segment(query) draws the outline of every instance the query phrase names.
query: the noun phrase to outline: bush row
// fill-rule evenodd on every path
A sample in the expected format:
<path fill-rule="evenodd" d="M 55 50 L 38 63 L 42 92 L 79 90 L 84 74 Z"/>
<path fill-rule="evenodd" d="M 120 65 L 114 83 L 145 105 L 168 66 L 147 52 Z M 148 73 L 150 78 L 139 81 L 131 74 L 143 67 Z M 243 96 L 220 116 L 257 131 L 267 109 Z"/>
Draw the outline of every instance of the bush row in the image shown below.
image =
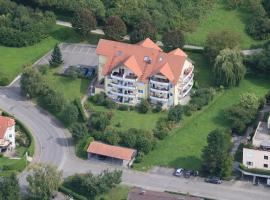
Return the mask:
<path fill-rule="evenodd" d="M 59 187 L 59 191 L 70 197 L 74 198 L 76 200 L 88 200 L 87 198 L 83 196 L 78 194 L 72 190 L 62 185 Z"/>

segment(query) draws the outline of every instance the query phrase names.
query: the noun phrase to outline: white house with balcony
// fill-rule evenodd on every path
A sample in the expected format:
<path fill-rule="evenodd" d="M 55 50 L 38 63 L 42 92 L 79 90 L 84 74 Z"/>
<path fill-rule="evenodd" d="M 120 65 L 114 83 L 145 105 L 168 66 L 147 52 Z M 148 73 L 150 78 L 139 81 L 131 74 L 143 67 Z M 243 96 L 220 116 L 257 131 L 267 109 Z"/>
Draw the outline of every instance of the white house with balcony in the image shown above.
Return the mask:
<path fill-rule="evenodd" d="M 139 103 L 141 99 L 149 99 L 152 104 L 159 104 L 166 108 L 179 104 L 184 104 L 189 96 L 194 83 L 193 79 L 194 75 L 194 65 L 185 53 L 179 48 L 167 53 L 166 53 L 151 40 L 148 38 L 137 44 L 130 44 L 107 40 L 101 39 L 96 50 L 99 57 L 98 76 L 97 84 L 100 87 L 96 89 L 96 93 L 103 91 L 113 100 L 118 103 L 130 105 L 135 105 Z M 99 85 L 103 85 L 102 90 Z"/>
<path fill-rule="evenodd" d="M 11 150 L 15 148 L 15 120 L 11 118 L 3 116 L 0 116 L 0 150 L 1 152 L 7 150 Z"/>

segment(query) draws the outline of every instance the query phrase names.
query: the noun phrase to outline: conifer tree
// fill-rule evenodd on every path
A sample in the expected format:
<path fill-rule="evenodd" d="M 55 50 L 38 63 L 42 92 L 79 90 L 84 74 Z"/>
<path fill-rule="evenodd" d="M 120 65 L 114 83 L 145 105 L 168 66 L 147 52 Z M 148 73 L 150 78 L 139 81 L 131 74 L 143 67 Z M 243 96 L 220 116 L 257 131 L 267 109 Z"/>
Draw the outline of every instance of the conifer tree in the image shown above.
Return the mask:
<path fill-rule="evenodd" d="M 58 45 L 56 44 L 52 53 L 51 58 L 49 62 L 51 67 L 56 67 L 62 64 L 63 63 L 61 50 L 60 49 Z"/>

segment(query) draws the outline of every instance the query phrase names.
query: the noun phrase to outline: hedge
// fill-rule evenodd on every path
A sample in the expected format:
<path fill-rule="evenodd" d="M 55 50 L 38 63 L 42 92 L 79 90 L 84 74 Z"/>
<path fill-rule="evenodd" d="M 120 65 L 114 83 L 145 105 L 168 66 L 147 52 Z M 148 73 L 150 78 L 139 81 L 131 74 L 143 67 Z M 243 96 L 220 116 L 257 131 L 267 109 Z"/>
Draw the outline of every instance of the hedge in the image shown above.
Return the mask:
<path fill-rule="evenodd" d="M 95 139 L 93 137 L 85 136 L 84 138 L 80 139 L 77 143 L 75 148 L 75 152 L 77 156 L 83 159 L 87 159 L 87 149 L 90 143 L 91 142 Z"/>
<path fill-rule="evenodd" d="M 28 148 L 28 152 L 27 150 L 29 156 L 33 156 L 34 154 L 35 149 L 35 145 L 33 137 L 31 131 L 19 120 L 15 118 L 16 123 L 26 135 L 28 138 L 30 142 L 30 144 Z M 13 117 L 13 118 L 15 117 L 11 115 L 6 112 L 2 111 L 4 112 L 2 112 L 3 116 Z"/>
<path fill-rule="evenodd" d="M 247 172 L 259 174 L 264 175 L 270 175 L 270 171 L 261 169 L 253 168 L 251 169 L 246 167 L 242 164 L 239 165 L 240 169 L 241 169 Z"/>
<path fill-rule="evenodd" d="M 70 196 L 76 200 L 87 200 L 87 198 L 81 195 L 80 195 L 66 187 L 62 185 L 59 187 L 59 191 L 69 196 Z"/>
<path fill-rule="evenodd" d="M 86 122 L 87 121 L 87 117 L 85 115 L 83 107 L 81 103 L 81 102 L 80 98 L 76 98 L 74 101 L 74 102 L 78 109 L 79 113 L 79 118 L 80 118 L 82 122 Z"/>

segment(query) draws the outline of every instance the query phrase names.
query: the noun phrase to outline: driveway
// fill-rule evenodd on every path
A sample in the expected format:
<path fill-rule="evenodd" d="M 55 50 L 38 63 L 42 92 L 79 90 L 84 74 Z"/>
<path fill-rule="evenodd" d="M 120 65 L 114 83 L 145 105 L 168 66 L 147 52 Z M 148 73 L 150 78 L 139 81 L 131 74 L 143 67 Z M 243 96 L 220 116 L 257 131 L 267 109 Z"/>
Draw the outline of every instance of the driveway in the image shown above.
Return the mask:
<path fill-rule="evenodd" d="M 96 174 L 106 169 L 112 170 L 117 168 L 123 170 L 123 174 L 122 183 L 128 185 L 142 187 L 146 189 L 161 191 L 165 190 L 169 191 L 193 194 L 214 199 L 229 200 L 238 200 L 242 199 L 249 200 L 265 200 L 269 199 L 269 189 L 262 186 L 258 187 L 254 187 L 252 184 L 240 181 L 227 182 L 221 185 L 216 185 L 204 183 L 202 179 L 188 179 L 173 177 L 168 174 L 148 173 L 135 171 L 114 166 L 96 161 L 87 161 L 79 159 L 75 155 L 70 133 L 64 128 L 48 113 L 41 109 L 31 102 L 21 97 L 19 87 L 12 87 L 10 88 L 0 88 L 0 108 L 12 114 L 28 126 L 31 131 L 33 132 L 36 143 L 36 152 L 34 156 L 34 162 L 50 163 L 56 166 L 63 171 L 65 177 L 77 173 L 81 173 L 91 171 Z M 23 173 L 20 178 L 20 182 L 22 186 L 26 186 L 25 173 Z"/>

